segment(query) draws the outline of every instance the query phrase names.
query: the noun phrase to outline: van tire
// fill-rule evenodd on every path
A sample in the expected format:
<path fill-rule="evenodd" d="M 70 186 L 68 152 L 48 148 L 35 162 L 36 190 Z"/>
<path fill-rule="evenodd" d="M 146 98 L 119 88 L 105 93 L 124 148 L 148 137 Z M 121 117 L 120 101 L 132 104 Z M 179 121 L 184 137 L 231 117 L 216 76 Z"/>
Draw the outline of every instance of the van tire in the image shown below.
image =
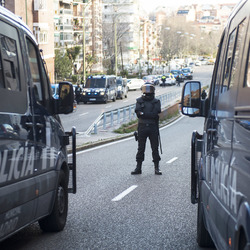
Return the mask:
<path fill-rule="evenodd" d="M 68 208 L 68 187 L 66 178 L 65 173 L 61 170 L 59 175 L 59 179 L 58 186 L 56 191 L 56 195 L 53 208 L 51 214 L 44 218 L 40 220 L 39 221 L 40 228 L 45 232 L 58 232 L 63 230 L 65 226 L 67 218 Z"/>
<path fill-rule="evenodd" d="M 204 215 L 202 205 L 199 199 L 198 203 L 197 220 L 197 242 L 200 247 L 214 247 L 214 244 L 209 233 L 205 227 L 204 219 Z"/>

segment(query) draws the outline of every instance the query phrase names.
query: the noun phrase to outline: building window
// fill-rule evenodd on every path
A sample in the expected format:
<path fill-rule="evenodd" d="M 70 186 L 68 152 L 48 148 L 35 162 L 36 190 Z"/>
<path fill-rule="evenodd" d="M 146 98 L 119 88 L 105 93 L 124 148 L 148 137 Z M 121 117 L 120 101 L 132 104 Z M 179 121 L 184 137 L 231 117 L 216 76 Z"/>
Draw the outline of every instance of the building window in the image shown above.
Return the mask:
<path fill-rule="evenodd" d="M 41 33 L 40 31 L 38 42 L 39 40 L 39 44 L 43 44 L 48 43 L 48 33 L 46 31 L 42 31 Z"/>
<path fill-rule="evenodd" d="M 0 0 L 0 5 L 4 7 L 5 7 L 5 0 Z"/>
<path fill-rule="evenodd" d="M 48 0 L 35 0 L 34 3 L 34 10 L 37 10 L 35 11 L 39 10 L 43 10 L 47 9 L 47 3 L 46 5 L 47 1 Z"/>

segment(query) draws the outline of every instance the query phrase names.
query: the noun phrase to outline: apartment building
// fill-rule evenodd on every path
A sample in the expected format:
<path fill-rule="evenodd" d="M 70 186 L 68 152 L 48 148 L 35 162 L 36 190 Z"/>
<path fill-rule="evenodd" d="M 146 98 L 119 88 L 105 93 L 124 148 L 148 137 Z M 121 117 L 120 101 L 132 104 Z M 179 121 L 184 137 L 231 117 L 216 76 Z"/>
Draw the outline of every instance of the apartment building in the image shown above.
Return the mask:
<path fill-rule="evenodd" d="M 51 82 L 54 82 L 54 40 L 53 9 L 53 2 L 45 0 L 29 0 L 25 1 L 15 0 L 9 0 L 7 1 L 1 1 L 2 6 L 3 6 L 20 17 L 29 27 L 33 33 L 36 38 L 40 48 L 43 52 L 42 54 L 43 58 L 46 62 L 49 77 Z"/>
<path fill-rule="evenodd" d="M 75 73 L 79 73 L 83 71 L 83 54 L 85 53 L 86 62 L 85 69 L 94 73 L 103 71 L 102 66 L 102 7 L 101 0 L 54 0 L 54 7 L 55 17 L 54 15 L 55 31 L 54 35 L 55 39 L 55 48 L 57 49 L 66 50 L 66 48 L 70 48 L 76 46 L 80 46 L 81 50 L 80 54 L 75 62 Z M 94 65 L 90 67 L 89 58 L 94 59 L 95 63 Z"/>
<path fill-rule="evenodd" d="M 139 55 L 140 41 L 142 41 L 140 38 L 140 18 L 139 5 L 138 0 L 103 0 L 103 47 L 106 60 L 110 60 L 114 63 L 115 39 L 116 37 L 117 45 L 118 49 L 117 50 L 118 64 L 126 66 L 133 64 L 139 59 Z"/>

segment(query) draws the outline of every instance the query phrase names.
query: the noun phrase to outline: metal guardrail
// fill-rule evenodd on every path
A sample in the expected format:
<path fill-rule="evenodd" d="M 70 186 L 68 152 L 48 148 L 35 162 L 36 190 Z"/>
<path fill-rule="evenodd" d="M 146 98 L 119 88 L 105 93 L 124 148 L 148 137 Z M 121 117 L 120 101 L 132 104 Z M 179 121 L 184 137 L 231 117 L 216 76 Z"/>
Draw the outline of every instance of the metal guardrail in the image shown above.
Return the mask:
<path fill-rule="evenodd" d="M 129 105 L 124 107 L 109 111 L 101 113 L 97 118 L 86 131 L 84 135 L 88 135 L 92 133 L 97 134 L 99 129 L 106 130 L 115 126 L 130 122 L 130 121 L 138 119 L 135 113 L 135 104 L 132 105 Z M 161 107 L 164 108 L 169 105 L 171 104 L 179 98 L 180 98 L 180 91 L 174 91 L 176 92 L 171 92 L 155 97 L 161 101 Z"/>

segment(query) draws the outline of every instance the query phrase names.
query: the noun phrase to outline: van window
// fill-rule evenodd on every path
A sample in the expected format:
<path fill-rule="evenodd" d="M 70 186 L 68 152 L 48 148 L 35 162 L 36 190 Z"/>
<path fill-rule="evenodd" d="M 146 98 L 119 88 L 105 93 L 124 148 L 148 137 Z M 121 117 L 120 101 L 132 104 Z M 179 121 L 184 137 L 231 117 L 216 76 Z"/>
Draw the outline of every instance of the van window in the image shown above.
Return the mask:
<path fill-rule="evenodd" d="M 236 42 L 236 46 L 235 50 L 233 63 L 232 68 L 231 76 L 230 79 L 230 83 L 229 88 L 231 88 L 235 83 L 235 75 L 237 67 L 239 67 L 240 51 L 240 47 L 241 49 L 242 44 L 244 44 L 245 40 L 244 33 L 245 35 L 246 27 L 246 19 L 239 25 L 237 38 Z"/>
<path fill-rule="evenodd" d="M 248 56 L 247 60 L 246 69 L 244 81 L 244 87 L 250 87 L 250 44 L 249 42 L 248 52 Z"/>
<path fill-rule="evenodd" d="M 41 81 L 39 71 L 39 66 L 37 58 L 36 49 L 29 39 L 27 39 L 27 44 L 29 57 L 29 61 L 32 78 L 33 83 L 34 87 L 34 91 L 35 97 L 37 102 L 42 103 L 43 98 L 42 91 Z"/>
<path fill-rule="evenodd" d="M 86 82 L 85 88 L 105 88 L 106 79 L 104 78 L 88 78 Z"/>
<path fill-rule="evenodd" d="M 215 70 L 216 74 L 215 72 L 214 84 L 212 83 L 213 88 L 212 89 L 213 91 L 212 96 L 212 110 L 214 110 L 216 109 L 216 105 L 217 101 L 219 95 L 220 81 L 222 74 L 223 56 L 225 52 L 224 51 L 226 41 L 225 36 L 225 34 L 223 34 L 220 42 L 220 46 L 217 54 L 217 58 L 216 60 L 217 62 L 215 66 L 216 67 Z"/>
<path fill-rule="evenodd" d="M 0 33 L 0 108 L 1 112 L 22 113 L 22 114 L 26 112 L 28 107 L 27 103 L 27 81 L 25 81 L 25 71 L 23 67 L 22 55 L 22 51 L 20 47 L 20 39 L 18 31 L 15 27 L 0 20 L 0 24 L 1 28 Z M 13 102 L 9 101 L 13 99 Z"/>
<path fill-rule="evenodd" d="M 16 91 L 20 91 L 19 70 L 16 42 L 15 40 L 5 36 L 1 35 L 0 34 L 1 54 L 1 59 L 2 63 L 1 68 L 3 68 L 3 70 L 1 73 L 1 77 L 3 80 L 5 77 L 5 81 L 2 82 L 1 87 L 3 87 L 9 90 Z M 3 79 L 3 74 L 4 74 L 4 78 Z"/>
<path fill-rule="evenodd" d="M 226 59 L 226 61 L 224 75 L 223 83 L 221 88 L 221 92 L 223 92 L 227 91 L 229 82 L 230 73 L 233 57 L 234 43 L 235 45 L 236 31 L 237 31 L 236 29 L 230 34 L 228 44 L 228 49 Z"/>

